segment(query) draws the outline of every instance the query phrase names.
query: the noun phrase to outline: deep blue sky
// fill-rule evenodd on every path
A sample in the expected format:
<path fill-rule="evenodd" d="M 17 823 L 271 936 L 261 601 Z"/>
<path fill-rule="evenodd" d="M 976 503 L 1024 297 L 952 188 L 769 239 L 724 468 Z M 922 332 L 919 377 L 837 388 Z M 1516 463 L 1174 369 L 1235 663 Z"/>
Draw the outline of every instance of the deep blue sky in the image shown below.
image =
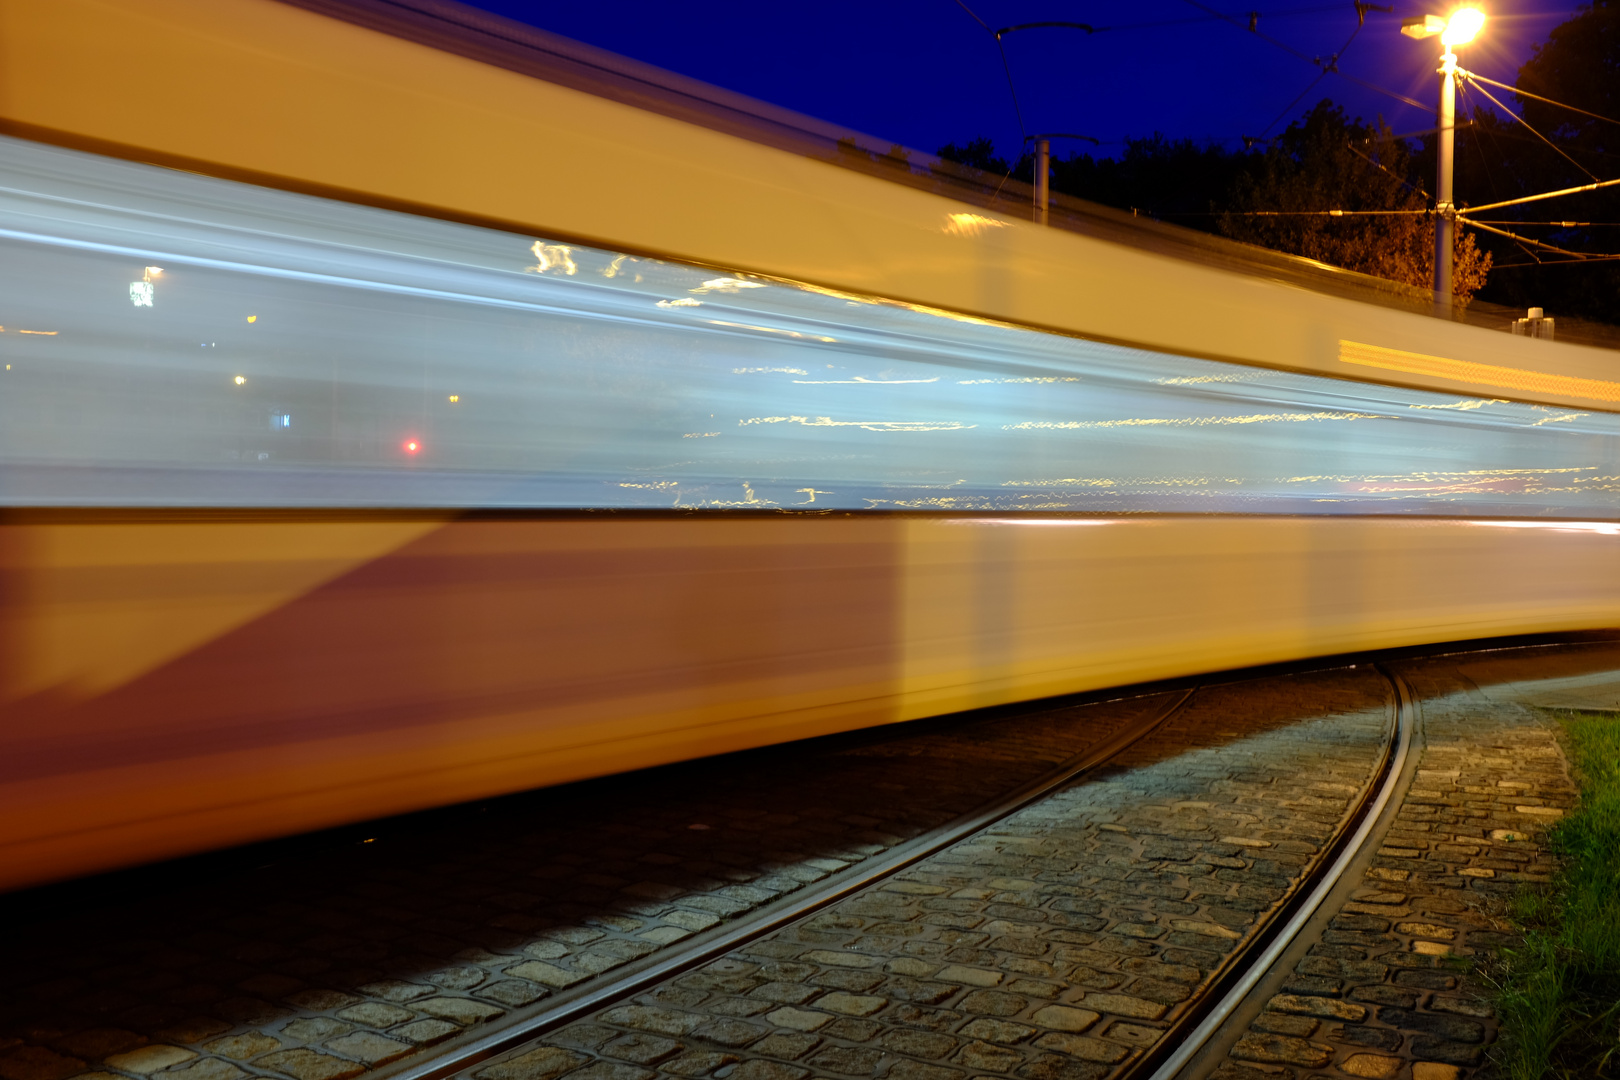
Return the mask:
<path fill-rule="evenodd" d="M 473 0 L 474 6 L 929 153 L 946 143 L 988 134 L 1005 153 L 1016 149 L 1020 133 L 994 41 L 954 0 L 718 0 L 685 4 L 631 0 L 562 3 L 555 0 Z M 1247 11 L 1260 10 L 1259 29 L 1311 57 L 1338 52 L 1357 25 L 1352 0 L 1242 0 L 1209 5 L 1243 20 L 1242 27 L 1215 20 L 1185 0 L 1093 2 L 1082 0 L 967 0 L 991 27 L 1049 19 L 1113 28 L 1089 36 L 1074 30 L 1037 30 L 1008 35 L 1005 43 L 1028 130 L 1077 132 L 1104 140 L 1103 153 L 1117 153 L 1119 139 L 1154 133 L 1201 139 L 1259 135 L 1318 74 L 1316 67 L 1247 32 Z M 1435 97 L 1436 41 L 1415 42 L 1398 34 L 1401 16 L 1448 9 L 1395 0 L 1396 14 L 1368 13 L 1367 24 L 1339 62 L 1342 71 L 1429 104 Z M 1463 66 L 1510 84 L 1535 45 L 1577 8 L 1566 0 L 1500 0 L 1481 4 L 1492 17 L 1480 41 L 1462 51 Z M 1326 95 L 1367 119 L 1381 114 L 1398 133 L 1432 126 L 1433 116 L 1330 74 L 1285 115 L 1274 131 Z"/>

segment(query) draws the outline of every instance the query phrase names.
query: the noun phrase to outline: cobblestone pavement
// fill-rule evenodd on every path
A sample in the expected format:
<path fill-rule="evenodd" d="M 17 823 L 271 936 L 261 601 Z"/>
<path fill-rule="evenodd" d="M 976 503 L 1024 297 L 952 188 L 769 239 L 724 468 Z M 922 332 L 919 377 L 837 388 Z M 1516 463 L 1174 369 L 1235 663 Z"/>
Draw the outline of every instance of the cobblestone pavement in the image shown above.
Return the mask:
<path fill-rule="evenodd" d="M 166 868 L 161 893 L 145 898 L 128 875 L 83 882 L 58 892 L 75 910 L 65 919 L 18 918 L 18 898 L 0 899 L 0 1080 L 63 1080 L 68 1077 L 227 1080 L 252 1075 L 298 1080 L 345 1080 L 470 1032 L 687 938 L 813 883 L 850 872 L 876 854 L 1001 796 L 1163 706 L 1163 697 L 923 723 L 693 763 L 378 825 L 373 843 L 312 841 L 254 872 L 206 859 Z"/>
<path fill-rule="evenodd" d="M 1155 1041 L 1209 976 L 1300 879 L 1367 783 L 1382 751 L 1390 713 L 1387 683 L 1366 667 L 1203 689 L 1166 726 L 1106 768 L 927 860 L 806 920 L 476 1069 L 478 1080 L 654 1080 L 659 1077 L 735 1080 L 798 1080 L 810 1076 L 930 1080 L 999 1076 L 1036 1080 L 1094 1080 L 1114 1072 Z"/>
<path fill-rule="evenodd" d="M 1498 1024 L 1468 959 L 1511 941 L 1500 918 L 1507 898 L 1521 883 L 1547 881 L 1554 867 L 1542 841 L 1544 829 L 1572 804 L 1574 791 L 1547 715 L 1502 693 L 1487 695 L 1454 658 L 1407 665 L 1402 671 L 1421 700 L 1421 750 L 1412 784 L 1362 883 L 1294 972 L 1213 1075 L 1220 1080 L 1269 1080 L 1346 1076 L 1387 1080 L 1457 1080 L 1485 1073 Z M 1492 665 L 1476 664 L 1472 673 L 1483 679 Z M 1537 657 L 1525 656 L 1518 666 L 1532 669 Z M 1499 661 L 1497 676 L 1512 678 Z"/>

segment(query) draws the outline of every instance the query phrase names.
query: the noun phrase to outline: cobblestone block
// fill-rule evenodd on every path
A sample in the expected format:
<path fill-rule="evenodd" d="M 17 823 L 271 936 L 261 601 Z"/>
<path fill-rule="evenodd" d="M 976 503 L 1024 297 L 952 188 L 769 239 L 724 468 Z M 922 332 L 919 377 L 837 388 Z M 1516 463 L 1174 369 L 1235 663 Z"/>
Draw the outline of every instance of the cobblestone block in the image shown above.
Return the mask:
<path fill-rule="evenodd" d="M 644 1066 L 652 1064 L 674 1055 L 685 1047 L 671 1039 L 641 1034 L 633 1034 L 616 1039 L 604 1046 L 604 1053 L 621 1060 Z"/>
<path fill-rule="evenodd" d="M 1309 1038 L 1321 1025 L 1321 1021 L 1311 1017 L 1267 1011 L 1262 1013 L 1251 1025 L 1255 1030 L 1268 1033 L 1289 1035 L 1300 1038 Z"/>
<path fill-rule="evenodd" d="M 702 1022 L 702 1016 L 654 1006 L 640 1005 L 630 1005 L 612 1009 L 599 1018 L 606 1023 L 619 1025 L 628 1028 L 672 1036 L 680 1036 L 688 1034 Z M 600 1028 L 589 1027 L 584 1030 L 612 1030 Z"/>
<path fill-rule="evenodd" d="M 1244 1061 L 1298 1065 L 1309 1068 L 1319 1068 L 1327 1064 L 1334 1054 L 1331 1046 L 1285 1035 L 1251 1032 L 1241 1037 L 1232 1050 L 1232 1056 Z"/>
<path fill-rule="evenodd" d="M 420 1046 L 433 1045 L 457 1033 L 461 1030 L 458 1026 L 442 1020 L 434 1019 L 423 1019 L 392 1029 L 391 1035 L 401 1038 Z"/>
<path fill-rule="evenodd" d="M 657 1074 L 652 1071 L 632 1065 L 599 1061 L 576 1071 L 571 1075 L 579 1080 L 651 1080 Z"/>
<path fill-rule="evenodd" d="M 202 1057 L 189 1064 L 168 1070 L 163 1075 L 166 1080 L 235 1080 L 246 1075 L 245 1070 L 231 1062 L 212 1057 Z"/>
<path fill-rule="evenodd" d="M 824 1013 L 789 1007 L 784 1007 L 765 1014 L 765 1019 L 778 1027 L 799 1031 L 813 1031 L 831 1022 L 835 1018 Z"/>
<path fill-rule="evenodd" d="M 480 1069 L 475 1074 L 477 1080 L 552 1080 L 586 1063 L 589 1059 L 584 1055 L 561 1048 L 546 1046 Z"/>
<path fill-rule="evenodd" d="M 383 1036 L 373 1032 L 359 1031 L 330 1040 L 326 1045 L 330 1049 L 368 1065 L 376 1066 L 394 1061 L 416 1052 L 411 1044 Z"/>
<path fill-rule="evenodd" d="M 197 1052 L 166 1044 L 154 1044 L 124 1053 L 110 1056 L 104 1062 L 109 1066 L 126 1072 L 148 1075 L 198 1057 Z"/>
<path fill-rule="evenodd" d="M 899 1059 L 893 1064 L 885 1075 L 891 1080 L 958 1080 L 964 1075 L 961 1070 L 904 1059 Z"/>
<path fill-rule="evenodd" d="M 974 1041 L 963 1046 L 951 1060 L 974 1071 L 1006 1073 L 1023 1063 L 1023 1055 L 1012 1049 L 996 1046 L 980 1041 Z"/>
<path fill-rule="evenodd" d="M 836 1046 L 826 1048 L 809 1060 L 809 1064 L 817 1069 L 853 1076 L 872 1076 L 884 1056 L 872 1049 Z"/>
<path fill-rule="evenodd" d="M 1338 1065 L 1340 1070 L 1352 1076 L 1368 1078 L 1372 1080 L 1391 1080 L 1399 1075 L 1406 1063 L 1402 1058 L 1363 1053 L 1351 1055 Z"/>
<path fill-rule="evenodd" d="M 765 1035 L 768 1030 L 757 1025 L 727 1018 L 717 1018 L 703 1024 L 695 1029 L 693 1036 L 730 1049 L 737 1049 L 743 1047 Z"/>
<path fill-rule="evenodd" d="M 1080 1000 L 1087 1007 L 1099 1012 L 1140 1019 L 1157 1020 L 1167 1012 L 1167 1005 L 1127 995 L 1092 992 L 1087 992 Z"/>
<path fill-rule="evenodd" d="M 885 1007 L 888 1003 L 884 997 L 858 995 L 841 992 L 834 992 L 817 999 L 815 1003 L 816 1008 L 840 1014 L 859 1017 L 870 1016 Z"/>
<path fill-rule="evenodd" d="M 1530 710 L 1507 702 L 1490 702 L 1444 660 L 1415 664 L 1410 678 L 1421 695 L 1426 740 L 1417 774 L 1365 885 L 1340 911 L 1299 972 L 1343 983 L 1343 1003 L 1377 1008 L 1365 1023 L 1328 1025 L 1315 1038 L 1344 1051 L 1338 1069 L 1349 1075 L 1409 1077 L 1413 1080 L 1456 1080 L 1479 1064 L 1495 1029 L 1491 1009 L 1476 996 L 1455 993 L 1464 976 L 1437 968 L 1444 957 L 1501 946 L 1512 940 L 1497 921 L 1504 892 L 1497 879 L 1523 865 L 1547 866 L 1536 839 L 1541 822 L 1553 820 L 1573 793 L 1546 720 Z M 1505 813 L 1527 824 L 1509 827 L 1497 824 Z M 1549 813 L 1523 814 L 1520 807 L 1544 807 Z M 1511 844 L 1512 858 L 1488 840 Z M 1262 1031 L 1273 1014 L 1267 1013 L 1251 1030 Z"/>
<path fill-rule="evenodd" d="M 204 1048 L 211 1053 L 238 1060 L 246 1060 L 266 1052 L 280 1048 L 283 1044 L 277 1039 L 255 1031 L 215 1040 L 206 1044 Z"/>
<path fill-rule="evenodd" d="M 297 1080 L 345 1080 L 360 1075 L 365 1071 L 365 1067 L 353 1061 L 307 1049 L 292 1049 L 274 1052 L 256 1060 L 255 1065 L 282 1073 Z"/>
<path fill-rule="evenodd" d="M 736 1063 L 739 1059 L 733 1055 L 715 1052 L 698 1051 L 686 1053 L 662 1064 L 661 1070 L 667 1074 L 692 1079 L 710 1076 L 717 1070 L 727 1065 Z M 491 1078 L 491 1080 L 504 1080 L 504 1078 Z"/>

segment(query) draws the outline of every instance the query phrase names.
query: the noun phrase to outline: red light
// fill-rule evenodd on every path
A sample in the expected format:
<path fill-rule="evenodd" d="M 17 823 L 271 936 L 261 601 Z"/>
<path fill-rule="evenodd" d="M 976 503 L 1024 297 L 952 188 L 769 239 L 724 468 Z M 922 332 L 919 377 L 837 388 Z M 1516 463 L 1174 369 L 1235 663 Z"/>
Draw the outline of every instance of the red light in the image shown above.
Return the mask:
<path fill-rule="evenodd" d="M 414 455 L 420 448 L 420 444 L 414 439 L 405 442 L 403 447 L 406 453 Z"/>

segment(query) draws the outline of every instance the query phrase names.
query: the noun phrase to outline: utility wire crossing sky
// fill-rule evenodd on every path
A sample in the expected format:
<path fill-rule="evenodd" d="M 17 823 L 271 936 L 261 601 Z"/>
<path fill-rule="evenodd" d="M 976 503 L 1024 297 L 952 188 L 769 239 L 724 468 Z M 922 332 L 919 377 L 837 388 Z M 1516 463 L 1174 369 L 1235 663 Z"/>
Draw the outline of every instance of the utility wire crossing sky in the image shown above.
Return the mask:
<path fill-rule="evenodd" d="M 1154 134 L 1241 146 L 1243 138 L 1272 136 L 1325 96 L 1367 120 L 1383 117 L 1397 133 L 1433 127 L 1438 46 L 1401 36 L 1401 19 L 1446 10 L 1401 0 L 1276 5 L 1250 0 L 1242 7 L 1189 0 L 1083 3 L 1070 0 L 965 0 L 967 10 L 955 0 L 788 0 L 770 5 L 719 0 L 695 7 L 631 0 L 617 4 L 568 5 L 526 0 L 478 0 L 474 6 L 930 154 L 946 144 L 988 135 L 1003 154 L 1015 155 L 1025 133 L 1064 132 L 1087 135 L 1100 142 L 1059 141 L 1053 152 L 1118 154 L 1125 140 Z M 1478 40 L 1459 50 L 1464 67 L 1508 84 L 1550 29 L 1574 15 L 1577 4 L 1521 0 L 1485 5 L 1490 20 Z M 998 42 L 993 30 L 1022 26 Z M 1017 90 L 1017 109 L 1008 88 L 1008 70 Z"/>

